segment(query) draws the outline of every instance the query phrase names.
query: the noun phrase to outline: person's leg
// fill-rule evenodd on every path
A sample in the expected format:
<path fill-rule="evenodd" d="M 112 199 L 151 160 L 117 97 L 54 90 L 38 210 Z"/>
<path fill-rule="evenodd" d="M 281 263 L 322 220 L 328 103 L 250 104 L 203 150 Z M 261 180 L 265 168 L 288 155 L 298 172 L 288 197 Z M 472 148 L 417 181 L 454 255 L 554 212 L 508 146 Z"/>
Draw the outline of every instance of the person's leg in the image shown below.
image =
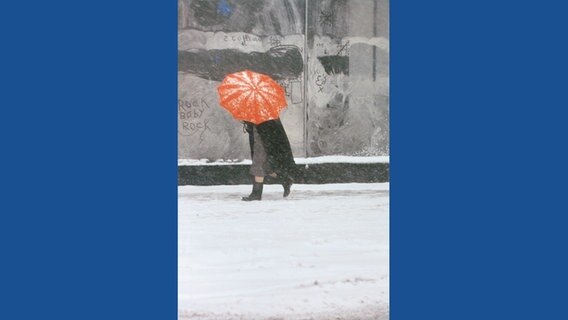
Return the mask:
<path fill-rule="evenodd" d="M 253 127 L 254 144 L 252 150 L 252 164 L 250 168 L 249 173 L 254 177 L 253 182 L 253 190 L 251 194 L 247 197 L 243 197 L 242 200 L 245 201 L 261 200 L 263 188 L 264 176 L 273 170 L 269 167 L 268 158 L 260 137 L 254 126 Z"/>
<path fill-rule="evenodd" d="M 287 197 L 290 193 L 292 184 L 293 184 L 293 179 L 290 177 L 286 175 L 287 176 L 277 176 L 279 175 L 275 172 L 272 173 L 268 175 L 271 177 L 276 178 L 277 177 L 284 189 L 283 197 Z"/>
<path fill-rule="evenodd" d="M 263 188 L 264 177 L 262 176 L 255 176 L 254 179 L 253 188 L 251 194 L 247 197 L 242 197 L 243 202 L 244 201 L 250 201 L 261 200 L 262 196 Z"/>
<path fill-rule="evenodd" d="M 284 189 L 283 197 L 287 197 L 290 193 L 292 184 L 293 184 L 293 180 L 292 178 L 288 176 L 283 176 L 285 177 L 281 177 L 281 183 Z"/>

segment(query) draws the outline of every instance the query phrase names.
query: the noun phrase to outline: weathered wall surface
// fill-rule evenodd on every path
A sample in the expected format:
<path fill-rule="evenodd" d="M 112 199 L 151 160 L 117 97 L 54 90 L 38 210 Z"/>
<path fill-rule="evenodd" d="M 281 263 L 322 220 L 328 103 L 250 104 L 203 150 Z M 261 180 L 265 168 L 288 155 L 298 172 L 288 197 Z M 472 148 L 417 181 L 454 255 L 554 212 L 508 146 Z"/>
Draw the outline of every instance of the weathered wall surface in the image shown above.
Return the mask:
<path fill-rule="evenodd" d="M 233 119 L 226 111 L 219 107 L 217 91 L 217 87 L 226 74 L 247 69 L 271 75 L 275 79 L 286 89 L 288 105 L 281 117 L 288 134 L 295 156 L 300 157 L 305 156 L 304 122 L 305 108 L 303 91 L 305 8 L 305 0 L 253 0 L 247 1 L 215 0 L 179 0 L 178 69 L 179 73 L 178 104 L 179 158 L 200 159 L 242 159 L 251 158 L 247 135 L 243 133 L 241 124 Z"/>
<path fill-rule="evenodd" d="M 307 100 L 308 121 L 307 126 L 308 152 L 310 156 L 343 154 L 344 155 L 389 155 L 389 81 L 388 2 L 384 0 L 361 0 L 357 1 L 337 0 L 310 0 L 308 4 L 308 52 L 309 58 L 307 68 L 308 87 Z"/>
<path fill-rule="evenodd" d="M 388 155 L 388 2 L 384 0 L 251 0 L 245 1 L 223 0 L 179 0 L 178 39 L 178 126 L 179 138 L 178 157 L 185 159 L 245 159 L 250 157 L 247 137 L 242 131 L 241 125 L 219 106 L 216 87 L 227 73 L 248 69 L 271 75 L 285 88 L 289 107 L 282 113 L 282 121 L 288 133 L 295 157 L 342 154 L 351 155 Z M 309 23 L 306 29 L 306 12 Z"/>

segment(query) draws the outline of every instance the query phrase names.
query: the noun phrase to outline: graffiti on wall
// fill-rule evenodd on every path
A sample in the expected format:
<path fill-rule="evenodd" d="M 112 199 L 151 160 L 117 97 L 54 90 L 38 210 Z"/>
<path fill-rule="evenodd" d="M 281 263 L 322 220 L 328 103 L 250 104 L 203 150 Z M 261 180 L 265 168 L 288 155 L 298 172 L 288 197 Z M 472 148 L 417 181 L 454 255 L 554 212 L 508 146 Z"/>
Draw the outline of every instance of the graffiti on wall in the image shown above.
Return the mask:
<path fill-rule="evenodd" d="M 332 155 L 358 155 L 365 156 L 389 154 L 388 55 L 388 24 L 376 22 L 388 18 L 388 2 L 380 0 L 355 1 L 320 0 L 308 2 L 309 22 L 313 22 L 308 29 L 307 40 L 308 59 L 307 72 L 308 84 L 307 111 L 308 115 L 307 132 L 307 146 L 309 156 Z"/>
<path fill-rule="evenodd" d="M 224 0 L 178 0 L 179 17 L 178 24 L 178 75 L 180 80 L 179 93 L 178 121 L 179 141 L 178 156 L 182 158 L 231 159 L 241 159 L 250 158 L 250 150 L 248 146 L 248 135 L 242 133 L 242 124 L 232 118 L 227 111 L 219 106 L 217 87 L 227 74 L 238 72 L 246 69 L 271 76 L 284 88 L 288 106 L 282 114 L 282 120 L 288 132 L 292 147 L 299 156 L 304 156 L 304 131 L 303 122 L 305 112 L 303 92 L 304 84 L 304 52 L 305 0 L 252 0 L 246 1 Z M 197 99 L 198 95 L 207 99 Z"/>
<path fill-rule="evenodd" d="M 180 79 L 178 108 L 179 144 L 179 158 L 242 159 L 250 157 L 247 141 L 240 124 L 219 107 L 216 88 L 226 75 L 246 69 L 270 75 L 284 88 L 288 106 L 282 116 L 295 156 L 346 155 L 389 155 L 389 75 L 388 0 L 251 0 L 247 1 L 225 0 L 178 0 L 178 74 Z"/>
<path fill-rule="evenodd" d="M 348 41 L 344 44 L 340 44 L 337 45 L 339 49 L 337 53 L 333 55 L 328 55 L 318 56 L 317 58 L 327 74 L 329 75 L 342 73 L 348 75 L 349 73 L 349 49 L 350 41 Z M 324 47 L 322 43 L 319 44 L 324 48 L 324 54 L 328 52 L 327 48 Z"/>
<path fill-rule="evenodd" d="M 291 45 L 283 45 L 271 48 L 265 52 L 252 52 L 248 53 L 233 49 L 211 50 L 200 50 L 195 52 L 183 51 L 178 51 L 178 71 L 182 72 L 186 72 L 208 80 L 221 81 L 228 74 L 237 72 L 248 69 L 252 71 L 269 75 L 275 80 L 288 79 L 298 79 L 303 72 L 303 59 L 298 47 Z"/>
<path fill-rule="evenodd" d="M 303 88 L 301 79 L 293 79 L 291 80 L 285 79 L 281 80 L 276 80 L 284 90 L 285 94 L 289 101 L 293 104 L 299 104 L 303 102 L 302 94 Z"/>
<path fill-rule="evenodd" d="M 202 98 L 195 97 L 189 100 L 178 99 L 178 109 L 179 131 L 182 136 L 191 136 L 198 134 L 201 141 L 203 141 L 204 136 L 208 131 L 211 132 L 209 125 L 210 119 L 203 117 L 206 110 L 211 108 L 209 104 Z"/>

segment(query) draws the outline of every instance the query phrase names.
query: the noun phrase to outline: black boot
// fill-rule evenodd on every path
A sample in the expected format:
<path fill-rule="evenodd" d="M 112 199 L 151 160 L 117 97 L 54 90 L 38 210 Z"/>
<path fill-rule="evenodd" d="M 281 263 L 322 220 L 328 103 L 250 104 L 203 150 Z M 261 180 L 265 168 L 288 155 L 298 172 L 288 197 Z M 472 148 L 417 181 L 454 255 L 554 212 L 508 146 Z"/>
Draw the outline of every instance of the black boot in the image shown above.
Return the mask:
<path fill-rule="evenodd" d="M 253 185 L 253 189 L 251 194 L 247 197 L 242 197 L 242 200 L 245 201 L 250 201 L 261 200 L 261 198 L 263 190 L 263 183 L 254 182 Z"/>
<path fill-rule="evenodd" d="M 284 189 L 283 197 L 287 197 L 290 193 L 291 187 L 293 183 L 293 179 L 290 177 L 284 177 L 282 180 L 282 185 Z"/>

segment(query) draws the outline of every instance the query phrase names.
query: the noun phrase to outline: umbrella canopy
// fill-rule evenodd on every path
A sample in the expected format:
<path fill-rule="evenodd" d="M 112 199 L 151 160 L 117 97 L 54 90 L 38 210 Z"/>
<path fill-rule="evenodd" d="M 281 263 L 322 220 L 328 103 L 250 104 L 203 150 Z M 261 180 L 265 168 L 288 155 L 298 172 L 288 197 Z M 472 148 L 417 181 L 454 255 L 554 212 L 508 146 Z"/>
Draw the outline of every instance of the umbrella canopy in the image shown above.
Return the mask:
<path fill-rule="evenodd" d="M 251 122 L 255 124 L 259 124 L 266 121 L 279 118 L 280 112 L 286 107 L 285 90 L 275 81 L 266 75 L 246 70 L 227 75 L 218 87 L 218 91 L 220 98 L 220 103 L 222 107 L 228 110 L 231 115 L 238 120 Z"/>

